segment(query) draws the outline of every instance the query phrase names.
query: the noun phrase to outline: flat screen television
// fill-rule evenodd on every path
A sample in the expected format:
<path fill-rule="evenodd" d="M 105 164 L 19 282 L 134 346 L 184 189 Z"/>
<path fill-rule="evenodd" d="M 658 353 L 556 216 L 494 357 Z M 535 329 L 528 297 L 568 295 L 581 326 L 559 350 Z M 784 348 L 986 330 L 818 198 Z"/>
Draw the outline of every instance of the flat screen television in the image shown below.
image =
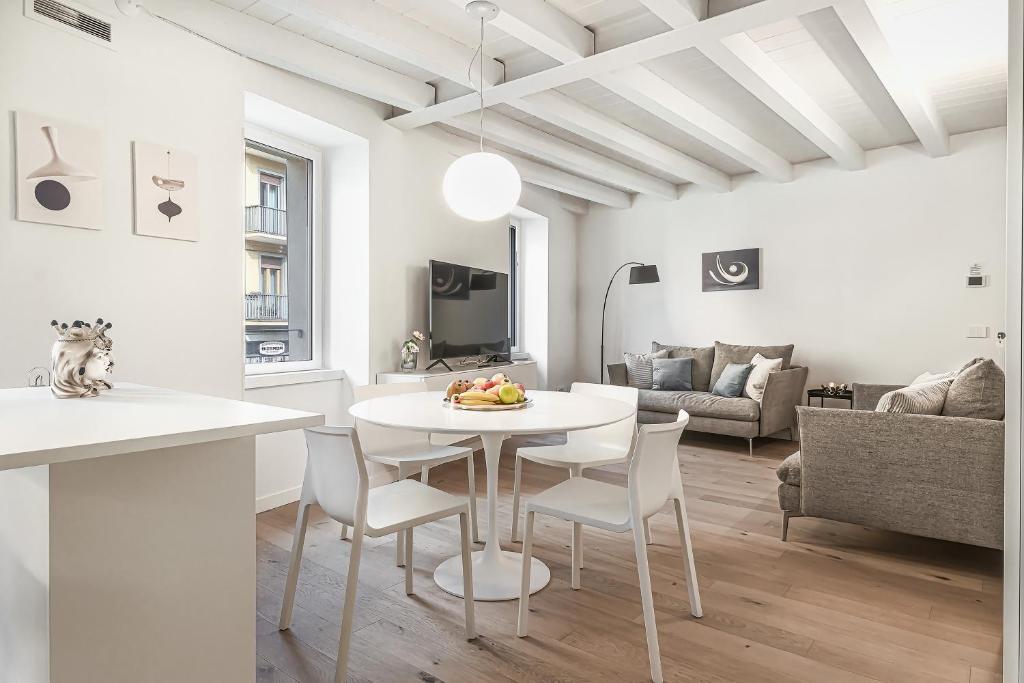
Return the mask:
<path fill-rule="evenodd" d="M 429 319 L 430 360 L 471 356 L 486 356 L 505 361 L 510 360 L 511 348 L 509 333 L 508 305 L 509 299 L 508 278 L 507 274 L 457 264 L 431 260 L 429 266 L 430 290 Z"/>

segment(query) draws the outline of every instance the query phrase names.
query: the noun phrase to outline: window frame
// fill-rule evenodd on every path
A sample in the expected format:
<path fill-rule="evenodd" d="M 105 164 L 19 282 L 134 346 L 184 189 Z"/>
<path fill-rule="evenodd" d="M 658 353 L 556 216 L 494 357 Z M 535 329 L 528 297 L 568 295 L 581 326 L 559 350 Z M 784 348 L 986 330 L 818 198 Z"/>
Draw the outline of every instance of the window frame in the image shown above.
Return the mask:
<path fill-rule="evenodd" d="M 518 353 L 523 351 L 522 335 L 524 318 L 523 314 L 524 310 L 523 283 L 521 267 L 522 222 L 514 218 L 509 218 L 509 331 L 511 352 Z"/>
<path fill-rule="evenodd" d="M 312 253 L 309 257 L 311 298 L 310 307 L 312 319 L 310 334 L 312 338 L 310 360 L 267 363 L 245 363 L 245 325 L 244 310 L 242 318 L 241 357 L 245 376 L 265 375 L 320 370 L 324 369 L 324 354 L 323 349 L 326 307 L 325 303 L 323 233 L 323 211 L 322 190 L 324 173 L 322 149 L 310 144 L 247 122 L 244 126 L 242 145 L 242 176 L 244 185 L 245 154 L 249 141 L 308 159 L 313 165 L 310 181 L 312 186 L 310 215 L 312 223 Z M 245 213 L 243 200 L 241 215 L 242 231 L 242 259 L 244 264 L 245 254 Z M 243 272 L 240 284 L 244 302 L 245 278 Z M 285 266 L 291 268 L 293 263 Z"/>

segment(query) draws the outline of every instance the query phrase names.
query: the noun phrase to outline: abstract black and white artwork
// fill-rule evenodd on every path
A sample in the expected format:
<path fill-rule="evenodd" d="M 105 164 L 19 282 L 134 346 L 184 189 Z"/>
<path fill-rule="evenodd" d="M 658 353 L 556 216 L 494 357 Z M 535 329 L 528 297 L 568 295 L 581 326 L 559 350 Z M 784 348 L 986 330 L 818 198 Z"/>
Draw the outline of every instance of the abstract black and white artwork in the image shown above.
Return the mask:
<path fill-rule="evenodd" d="M 189 152 L 148 143 L 135 141 L 133 145 L 134 187 L 134 221 L 136 234 L 157 237 L 193 241 L 199 241 L 197 158 Z"/>
<path fill-rule="evenodd" d="M 26 112 L 15 112 L 17 220 L 98 230 L 102 228 L 103 214 L 103 194 L 101 173 L 102 151 L 102 136 L 97 130 Z"/>
<path fill-rule="evenodd" d="M 704 253 L 702 257 L 702 292 L 721 291 L 759 289 L 760 263 L 760 249 L 749 249 Z"/>

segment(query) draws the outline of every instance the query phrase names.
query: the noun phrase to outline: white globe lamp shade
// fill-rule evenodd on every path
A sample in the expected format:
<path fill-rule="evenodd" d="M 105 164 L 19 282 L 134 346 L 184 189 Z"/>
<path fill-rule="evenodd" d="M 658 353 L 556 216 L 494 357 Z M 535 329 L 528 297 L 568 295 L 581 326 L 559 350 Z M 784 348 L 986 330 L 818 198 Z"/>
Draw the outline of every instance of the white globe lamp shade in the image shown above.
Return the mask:
<path fill-rule="evenodd" d="M 443 182 L 443 194 L 448 205 L 458 215 L 471 221 L 489 221 L 507 215 L 518 202 L 522 187 L 520 175 L 511 162 L 497 154 L 486 152 L 477 152 L 462 156 L 454 161 L 447 170 Z"/>

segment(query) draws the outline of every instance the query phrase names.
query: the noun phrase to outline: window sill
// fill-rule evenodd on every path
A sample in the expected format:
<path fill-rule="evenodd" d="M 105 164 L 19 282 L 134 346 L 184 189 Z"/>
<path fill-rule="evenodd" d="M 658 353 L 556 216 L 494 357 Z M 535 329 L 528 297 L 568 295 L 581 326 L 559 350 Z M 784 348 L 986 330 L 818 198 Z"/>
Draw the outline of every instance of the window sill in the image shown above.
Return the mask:
<path fill-rule="evenodd" d="M 247 375 L 244 381 L 245 390 L 300 384 L 339 380 L 343 379 L 345 373 L 341 370 L 320 369 L 322 370 L 313 370 Z"/>

